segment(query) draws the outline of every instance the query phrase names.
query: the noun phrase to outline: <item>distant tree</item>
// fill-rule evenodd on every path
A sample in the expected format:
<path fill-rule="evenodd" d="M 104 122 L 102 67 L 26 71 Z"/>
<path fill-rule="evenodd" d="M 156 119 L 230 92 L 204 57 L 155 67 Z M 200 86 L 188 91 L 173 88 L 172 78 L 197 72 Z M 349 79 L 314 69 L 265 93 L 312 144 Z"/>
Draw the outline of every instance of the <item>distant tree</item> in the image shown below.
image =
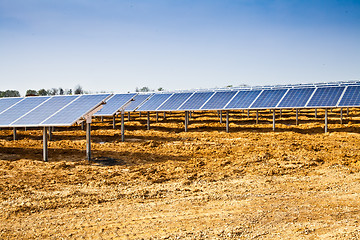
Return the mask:
<path fill-rule="evenodd" d="M 143 87 L 139 89 L 140 88 L 136 87 L 136 92 L 147 92 L 151 91 L 149 87 Z"/>
<path fill-rule="evenodd" d="M 232 88 L 234 86 L 232 85 L 227 85 L 226 88 Z"/>
<path fill-rule="evenodd" d="M 72 95 L 72 89 L 66 89 L 65 91 L 66 95 Z"/>
<path fill-rule="evenodd" d="M 164 91 L 165 89 L 161 87 L 160 87 L 156 90 L 159 91 Z"/>
<path fill-rule="evenodd" d="M 39 89 L 37 94 L 40 96 L 45 96 L 49 95 L 48 91 L 44 89 L 40 89 L 40 91 Z"/>
<path fill-rule="evenodd" d="M 76 95 L 80 94 L 84 94 L 82 93 L 84 92 L 81 86 L 79 85 L 77 85 L 74 90 L 74 94 Z"/>
<path fill-rule="evenodd" d="M 26 92 L 25 96 L 37 96 L 37 91 L 36 90 L 28 89 Z"/>
<path fill-rule="evenodd" d="M 51 95 L 58 95 L 58 89 L 57 88 L 53 88 L 48 90 L 50 96 Z"/>
<path fill-rule="evenodd" d="M 59 95 L 64 95 L 64 89 L 60 87 L 59 90 Z"/>
<path fill-rule="evenodd" d="M 20 93 L 16 90 L 8 90 L 4 91 L 0 91 L 0 97 L 20 97 Z"/>

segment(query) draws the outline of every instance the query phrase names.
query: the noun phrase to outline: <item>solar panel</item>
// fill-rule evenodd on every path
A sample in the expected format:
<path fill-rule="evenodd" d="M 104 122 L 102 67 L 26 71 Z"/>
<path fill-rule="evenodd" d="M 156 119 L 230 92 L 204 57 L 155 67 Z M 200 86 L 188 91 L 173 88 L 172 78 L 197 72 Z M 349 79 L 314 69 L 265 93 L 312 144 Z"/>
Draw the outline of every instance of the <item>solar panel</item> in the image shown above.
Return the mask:
<path fill-rule="evenodd" d="M 0 113 L 4 111 L 10 107 L 23 99 L 24 98 L 15 97 L 12 97 L 8 98 L 0 98 Z"/>
<path fill-rule="evenodd" d="M 155 94 L 150 98 L 142 105 L 136 110 L 138 111 L 156 111 L 158 107 L 172 95 L 173 94 L 170 93 L 166 94 Z"/>
<path fill-rule="evenodd" d="M 82 95 L 73 102 L 68 105 L 51 116 L 46 120 L 41 123 L 41 125 L 54 126 L 69 126 L 73 124 L 83 116 L 107 99 L 111 94 L 99 94 L 97 95 Z"/>
<path fill-rule="evenodd" d="M 356 106 L 360 106 L 360 86 L 348 86 L 345 92 L 338 105 L 340 107 Z"/>
<path fill-rule="evenodd" d="M 223 109 L 226 105 L 233 97 L 237 92 L 235 91 L 228 91 L 226 92 L 216 92 L 211 98 L 201 109 L 204 110 L 218 110 Z"/>
<path fill-rule="evenodd" d="M 193 93 L 174 93 L 168 100 L 158 108 L 158 110 L 167 111 L 173 111 L 178 109 Z"/>
<path fill-rule="evenodd" d="M 0 126 L 8 127 L 11 123 L 15 121 L 21 117 L 40 104 L 44 102 L 50 98 L 51 97 L 26 97 L 21 100 L 16 104 L 4 111 L 0 114 Z"/>
<path fill-rule="evenodd" d="M 250 107 L 250 106 L 258 96 L 261 92 L 261 90 L 254 90 L 250 91 L 238 91 L 238 92 L 235 96 L 225 107 L 225 109 L 246 109 Z"/>
<path fill-rule="evenodd" d="M 125 111 L 129 112 L 130 111 L 135 111 L 135 109 L 139 106 L 148 98 L 153 94 L 139 94 L 134 97 L 134 101 L 131 101 L 129 105 L 127 105 L 126 109 L 125 107 Z"/>
<path fill-rule="evenodd" d="M 315 88 L 298 88 L 294 89 L 290 89 L 288 92 L 277 107 L 282 108 L 295 108 L 304 107 L 314 91 L 315 91 Z"/>
<path fill-rule="evenodd" d="M 249 108 L 258 109 L 275 108 L 284 95 L 286 93 L 287 89 L 279 89 L 275 90 L 264 90 L 256 100 Z"/>
<path fill-rule="evenodd" d="M 207 100 L 209 100 L 212 95 L 214 95 L 214 92 L 195 92 L 186 102 L 177 109 L 180 110 L 198 110 L 205 104 Z"/>
<path fill-rule="evenodd" d="M 76 99 L 76 98 L 81 97 L 78 95 L 75 95 L 71 96 L 54 96 L 49 99 L 36 107 L 11 124 L 11 126 L 39 126 L 41 122 L 42 122 L 47 118 L 58 111 L 65 106 Z"/>
<path fill-rule="evenodd" d="M 94 116 L 110 116 L 114 115 L 118 111 L 136 95 L 135 93 L 131 93 L 129 94 L 116 94 L 114 95 L 106 101 L 106 103 L 101 110 L 95 113 Z"/>
<path fill-rule="evenodd" d="M 307 107 L 335 107 L 341 95 L 345 88 L 346 87 L 320 87 L 322 88 L 317 88 L 315 92 L 310 100 L 306 106 Z"/>

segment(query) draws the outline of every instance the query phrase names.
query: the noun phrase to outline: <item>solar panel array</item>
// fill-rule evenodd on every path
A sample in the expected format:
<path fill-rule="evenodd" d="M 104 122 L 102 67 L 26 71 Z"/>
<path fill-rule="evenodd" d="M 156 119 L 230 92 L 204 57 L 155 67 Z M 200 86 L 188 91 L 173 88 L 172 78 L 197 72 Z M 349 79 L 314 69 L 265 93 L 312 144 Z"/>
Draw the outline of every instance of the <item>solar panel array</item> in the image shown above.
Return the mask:
<path fill-rule="evenodd" d="M 360 82 L 341 82 L 340 84 L 330 83 L 332 84 L 302 85 L 261 87 L 250 89 L 229 89 L 226 91 L 223 89 L 219 90 L 186 92 L 176 93 L 155 93 L 143 103 L 132 109 L 134 111 L 182 111 L 205 110 L 230 110 L 253 109 L 270 109 L 293 108 L 330 108 L 337 107 L 360 106 Z"/>
<path fill-rule="evenodd" d="M 36 127 L 45 126 L 71 126 L 82 117 L 92 111 L 106 100 L 111 94 L 99 94 L 97 95 L 83 95 L 61 96 L 28 97 L 22 98 L 8 98 L 0 99 L 0 123 L 0 127 L 20 127 L 27 126 L 25 127 L 38 126 Z"/>
<path fill-rule="evenodd" d="M 108 116 L 116 114 L 122 107 L 126 111 L 182 111 L 205 110 L 227 110 L 250 109 L 271 109 L 294 108 L 319 108 L 342 107 L 355 107 L 360 106 L 360 81 L 317 84 L 304 84 L 285 86 L 284 85 L 234 89 L 209 90 L 180 92 L 142 93 L 114 94 L 83 95 L 63 96 L 54 96 L 15 98 L 0 98 L 0 127 L 41 126 L 69 126 L 73 124 L 85 114 L 106 100 L 108 102 L 103 109 L 94 115 L 99 116 Z"/>

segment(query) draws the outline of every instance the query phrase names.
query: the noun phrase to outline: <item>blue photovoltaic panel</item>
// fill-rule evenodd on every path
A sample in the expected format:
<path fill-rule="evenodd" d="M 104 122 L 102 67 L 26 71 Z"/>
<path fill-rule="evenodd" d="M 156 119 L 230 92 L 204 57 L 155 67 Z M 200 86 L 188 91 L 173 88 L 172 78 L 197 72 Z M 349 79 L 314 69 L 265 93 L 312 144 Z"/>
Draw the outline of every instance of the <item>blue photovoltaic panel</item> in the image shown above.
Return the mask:
<path fill-rule="evenodd" d="M 304 107 L 314 91 L 315 91 L 315 88 L 298 88 L 296 89 L 290 89 L 286 95 L 283 99 L 278 106 L 280 108 L 293 108 Z"/>
<path fill-rule="evenodd" d="M 201 109 L 204 110 L 216 110 L 223 109 L 225 106 L 232 98 L 237 92 L 235 91 L 228 91 L 226 92 L 216 92 L 212 97 Z"/>
<path fill-rule="evenodd" d="M 114 95 L 106 101 L 106 103 L 101 110 L 95 113 L 94 116 L 110 116 L 114 115 L 118 111 L 136 95 L 135 93 L 130 93 L 132 94 L 116 94 Z"/>
<path fill-rule="evenodd" d="M 204 104 L 214 93 L 215 92 L 196 92 L 177 110 L 199 110 Z"/>
<path fill-rule="evenodd" d="M 125 111 L 129 112 L 130 111 L 135 111 L 135 109 L 139 106 L 148 98 L 153 94 L 139 94 L 134 97 L 134 101 L 131 101 L 129 105 L 125 108 Z"/>
<path fill-rule="evenodd" d="M 175 93 L 162 105 L 158 108 L 158 110 L 167 111 L 173 111 L 178 109 L 180 105 L 189 98 L 193 93 Z"/>
<path fill-rule="evenodd" d="M 23 99 L 24 98 L 13 97 L 15 98 L 9 97 L 11 98 L 0 98 L 0 113 L 4 111 L 16 103 Z"/>
<path fill-rule="evenodd" d="M 31 111 L 16 121 L 11 124 L 11 126 L 39 126 L 41 122 L 42 122 L 65 106 L 80 96 L 78 95 L 73 95 L 71 96 L 54 96 L 52 97 L 48 100 L 39 105 Z"/>
<path fill-rule="evenodd" d="M 325 87 L 321 88 L 318 88 L 307 105 L 307 107 L 335 107 L 345 87 Z"/>
<path fill-rule="evenodd" d="M 172 95 L 173 94 L 154 94 L 153 96 L 137 109 L 137 111 L 156 111 L 158 107 Z"/>
<path fill-rule="evenodd" d="M 275 90 L 264 90 L 256 100 L 251 107 L 251 108 L 255 109 L 268 108 L 275 108 L 281 99 L 284 95 L 286 93 L 287 89 L 279 89 Z"/>
<path fill-rule="evenodd" d="M 84 115 L 106 100 L 106 98 L 110 96 L 110 94 L 100 94 L 98 95 L 82 95 L 73 102 L 58 112 L 42 123 L 42 125 L 55 126 L 69 126 L 73 124 L 78 120 Z"/>
<path fill-rule="evenodd" d="M 237 94 L 225 108 L 226 109 L 245 109 L 249 108 L 251 104 L 261 92 L 261 90 L 255 90 L 251 91 L 239 91 Z"/>
<path fill-rule="evenodd" d="M 360 106 L 360 86 L 348 86 L 348 87 L 343 96 L 338 106 L 344 107 L 353 106 Z"/>
<path fill-rule="evenodd" d="M 14 105 L 10 108 L 0 114 L 0 126 L 8 126 L 13 122 L 27 113 L 43 102 L 49 99 L 51 97 L 26 97 L 15 105 Z"/>

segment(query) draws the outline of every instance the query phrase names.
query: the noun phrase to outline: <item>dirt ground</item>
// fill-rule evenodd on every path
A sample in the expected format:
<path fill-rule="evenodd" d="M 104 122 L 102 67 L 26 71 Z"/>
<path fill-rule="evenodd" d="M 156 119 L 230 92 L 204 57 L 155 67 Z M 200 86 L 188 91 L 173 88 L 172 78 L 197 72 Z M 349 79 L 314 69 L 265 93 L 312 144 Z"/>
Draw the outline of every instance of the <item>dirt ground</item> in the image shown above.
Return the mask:
<path fill-rule="evenodd" d="M 168 115 L 164 120 L 161 113 L 157 124 L 153 113 L 151 130 L 146 130 L 146 115 L 133 114 L 130 122 L 126 119 L 126 142 L 121 142 L 120 124 L 114 131 L 111 120 L 93 122 L 92 130 L 93 161 L 85 160 L 85 132 L 78 126 L 67 128 L 55 128 L 53 139 L 49 144 L 49 162 L 42 162 L 42 131 L 37 129 L 18 129 L 18 140 L 12 141 L 12 130 L 0 129 L 0 239 L 360 239 L 360 110 L 351 109 L 349 117 L 344 111 L 344 122 L 340 125 L 339 110 L 330 113 L 329 133 L 324 133 L 323 110 L 316 119 L 313 111 L 302 111 L 300 115 L 300 125 L 295 126 L 295 111 L 284 111 L 281 117 L 277 116 L 276 132 L 272 131 L 272 116 L 268 111 L 260 113 L 260 123 L 255 126 L 254 111 L 248 118 L 245 112 L 230 113 L 230 133 L 225 133 L 225 123 L 220 123 L 216 112 L 194 113 L 190 120 L 189 131 L 184 133 L 183 113 Z"/>

